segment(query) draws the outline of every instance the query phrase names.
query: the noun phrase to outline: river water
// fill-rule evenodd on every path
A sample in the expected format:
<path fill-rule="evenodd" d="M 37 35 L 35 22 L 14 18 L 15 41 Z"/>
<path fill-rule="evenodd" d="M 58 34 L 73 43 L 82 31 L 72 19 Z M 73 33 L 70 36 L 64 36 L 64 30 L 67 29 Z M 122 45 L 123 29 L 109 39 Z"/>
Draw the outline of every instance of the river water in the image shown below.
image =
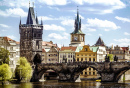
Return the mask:
<path fill-rule="evenodd" d="M 70 82 L 59 82 L 56 80 L 48 80 L 44 82 L 34 82 L 26 83 L 14 84 L 4 85 L 0 85 L 0 88 L 130 88 L 130 82 L 122 83 L 102 83 L 94 81 L 88 81 L 74 82 L 76 83 Z"/>

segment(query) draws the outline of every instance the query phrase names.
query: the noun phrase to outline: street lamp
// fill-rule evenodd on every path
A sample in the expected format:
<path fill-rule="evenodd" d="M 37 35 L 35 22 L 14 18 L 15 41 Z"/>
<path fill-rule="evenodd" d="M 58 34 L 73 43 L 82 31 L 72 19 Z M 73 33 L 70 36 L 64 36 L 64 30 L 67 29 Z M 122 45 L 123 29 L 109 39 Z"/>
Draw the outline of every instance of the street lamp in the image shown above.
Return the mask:
<path fill-rule="evenodd" d="M 21 69 L 23 68 L 18 68 L 20 71 L 20 81 L 21 79 Z"/>

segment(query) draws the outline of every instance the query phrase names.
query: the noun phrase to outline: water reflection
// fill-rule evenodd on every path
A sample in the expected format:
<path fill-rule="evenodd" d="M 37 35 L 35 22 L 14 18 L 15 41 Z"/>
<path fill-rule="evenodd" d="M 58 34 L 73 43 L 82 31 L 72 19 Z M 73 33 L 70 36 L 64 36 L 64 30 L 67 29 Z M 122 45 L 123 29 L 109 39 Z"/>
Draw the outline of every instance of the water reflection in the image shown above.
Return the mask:
<path fill-rule="evenodd" d="M 130 88 L 130 83 L 102 83 L 94 81 L 84 81 L 77 83 L 63 82 L 59 82 L 56 80 L 51 80 L 43 82 L 38 82 L 32 83 L 34 82 L 30 83 L 26 83 L 14 84 L 4 85 L 0 85 L 0 88 Z"/>

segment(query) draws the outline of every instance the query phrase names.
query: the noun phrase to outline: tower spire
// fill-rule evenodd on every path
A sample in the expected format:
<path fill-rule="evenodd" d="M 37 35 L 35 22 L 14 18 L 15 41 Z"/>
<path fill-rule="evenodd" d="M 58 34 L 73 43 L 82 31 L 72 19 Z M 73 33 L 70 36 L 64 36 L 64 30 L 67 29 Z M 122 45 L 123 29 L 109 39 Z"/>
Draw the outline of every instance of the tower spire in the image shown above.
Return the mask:
<path fill-rule="evenodd" d="M 29 8 L 30 6 L 30 0 L 29 2 Z"/>
<path fill-rule="evenodd" d="M 41 25 L 43 25 L 42 18 L 41 16 Z"/>
<path fill-rule="evenodd" d="M 20 17 L 20 21 L 19 25 L 21 25 L 21 15 Z"/>
<path fill-rule="evenodd" d="M 36 12 L 36 24 L 40 24 L 38 22 L 37 14 L 37 10 Z"/>

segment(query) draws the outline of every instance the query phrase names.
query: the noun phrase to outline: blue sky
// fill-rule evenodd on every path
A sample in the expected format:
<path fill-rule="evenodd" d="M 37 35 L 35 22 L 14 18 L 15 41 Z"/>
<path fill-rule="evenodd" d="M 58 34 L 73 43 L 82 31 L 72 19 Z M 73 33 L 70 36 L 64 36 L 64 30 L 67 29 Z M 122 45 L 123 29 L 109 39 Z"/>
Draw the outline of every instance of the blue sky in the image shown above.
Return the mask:
<path fill-rule="evenodd" d="M 100 35 L 104 42 L 107 46 L 115 45 L 124 46 L 130 46 L 130 0 L 4 0 L 0 0 L 0 36 L 7 36 L 17 41 L 20 41 L 19 29 L 19 25 L 20 17 L 21 16 L 22 25 L 23 24 L 27 23 L 26 22 L 29 5 L 29 1 L 30 1 L 30 6 L 33 6 L 33 2 L 34 2 L 34 6 L 35 14 L 37 11 L 37 15 L 40 23 L 42 17 L 44 26 L 43 35 L 43 41 L 53 41 L 53 42 L 58 44 L 59 47 L 63 45 L 68 46 L 70 43 L 70 34 L 74 29 L 74 20 L 76 16 L 77 10 L 77 5 L 78 7 L 80 16 L 82 20 L 82 24 L 81 27 L 82 31 L 86 34 L 85 39 L 85 44 L 94 45 Z"/>

